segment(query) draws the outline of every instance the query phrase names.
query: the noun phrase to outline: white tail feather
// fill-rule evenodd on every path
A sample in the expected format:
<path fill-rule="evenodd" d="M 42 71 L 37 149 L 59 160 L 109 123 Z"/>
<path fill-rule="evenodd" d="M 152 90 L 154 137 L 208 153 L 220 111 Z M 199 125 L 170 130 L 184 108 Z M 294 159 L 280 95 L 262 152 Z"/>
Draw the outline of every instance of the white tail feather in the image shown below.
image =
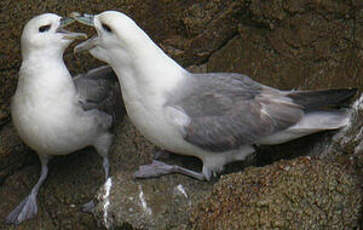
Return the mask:
<path fill-rule="evenodd" d="M 316 111 L 305 114 L 302 120 L 301 120 L 293 126 L 289 127 L 289 128 L 258 140 L 258 144 L 267 144 L 265 145 L 279 144 L 293 140 L 314 133 L 321 131 L 328 130 L 332 130 L 341 128 L 349 124 L 350 117 L 348 111 Z"/>

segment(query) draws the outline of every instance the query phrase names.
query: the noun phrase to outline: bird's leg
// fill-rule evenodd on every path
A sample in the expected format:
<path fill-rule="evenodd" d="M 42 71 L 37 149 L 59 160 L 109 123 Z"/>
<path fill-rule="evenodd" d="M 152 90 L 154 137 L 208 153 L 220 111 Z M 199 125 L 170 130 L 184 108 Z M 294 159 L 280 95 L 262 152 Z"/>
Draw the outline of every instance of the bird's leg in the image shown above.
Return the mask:
<path fill-rule="evenodd" d="M 109 170 L 110 172 L 109 160 L 107 156 L 105 157 L 103 157 L 103 164 L 105 176 L 105 184 L 109 178 Z M 93 210 L 96 205 L 95 204 L 93 200 L 90 201 L 82 205 L 82 211 L 88 213 L 92 213 Z"/>
<path fill-rule="evenodd" d="M 15 224 L 15 225 L 19 224 L 25 220 L 33 218 L 37 213 L 38 207 L 37 209 L 37 204 L 36 199 L 39 189 L 47 177 L 48 171 L 48 167 L 47 165 L 50 159 L 49 157 L 45 157 L 39 156 L 41 163 L 41 173 L 40 177 L 38 181 L 32 189 L 30 193 L 12 212 L 7 216 L 6 221 L 7 224 Z"/>
<path fill-rule="evenodd" d="M 88 213 L 92 213 L 92 211 L 96 205 L 95 204 L 93 198 L 92 200 L 82 205 L 81 211 Z M 109 171 L 110 169 L 108 156 L 104 156 L 103 159 L 103 165 L 105 177 L 105 183 L 109 177 Z"/>
<path fill-rule="evenodd" d="M 103 164 L 105 176 L 105 180 L 106 182 L 109 177 L 110 166 L 108 156 L 104 157 L 103 158 Z"/>
<path fill-rule="evenodd" d="M 153 160 L 151 164 L 147 165 L 143 165 L 139 167 L 139 170 L 134 173 L 134 177 L 137 178 L 148 178 L 159 177 L 165 175 L 174 173 L 178 173 L 186 175 L 199 180 L 205 180 L 207 179 L 204 175 L 203 173 L 199 173 L 176 165 L 170 165 L 160 161 L 154 160 Z"/>
<path fill-rule="evenodd" d="M 109 177 L 110 166 L 108 157 L 108 153 L 111 146 L 112 140 L 112 135 L 110 135 L 106 134 L 106 135 L 101 136 L 100 140 L 95 146 L 96 149 L 99 155 L 103 157 L 103 165 L 105 177 L 105 181 L 104 185 L 107 181 L 107 180 Z M 81 209 L 83 212 L 90 213 L 92 212 L 95 206 L 94 200 L 92 198 L 92 200 L 84 204 L 83 204 Z"/>
<path fill-rule="evenodd" d="M 215 174 L 217 174 L 216 172 L 211 170 L 203 165 L 202 172 L 205 178 L 205 180 L 210 181 L 211 177 L 214 176 L 218 176 Z"/>
<path fill-rule="evenodd" d="M 170 155 L 170 152 L 165 150 L 160 150 L 158 151 L 154 151 L 153 154 L 153 160 L 165 159 L 169 159 Z"/>

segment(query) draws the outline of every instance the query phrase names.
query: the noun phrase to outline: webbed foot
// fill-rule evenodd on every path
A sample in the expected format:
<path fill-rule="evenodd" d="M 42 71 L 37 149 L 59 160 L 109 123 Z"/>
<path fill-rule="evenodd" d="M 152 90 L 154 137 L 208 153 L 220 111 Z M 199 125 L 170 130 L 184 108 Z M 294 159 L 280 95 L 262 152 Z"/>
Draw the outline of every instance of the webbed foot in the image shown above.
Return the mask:
<path fill-rule="evenodd" d="M 160 161 L 154 160 L 153 160 L 151 164 L 145 165 L 140 166 L 138 171 L 135 172 L 134 175 L 135 178 L 152 178 L 174 173 L 178 173 L 186 175 L 199 180 L 206 180 L 205 176 L 201 173 L 196 172 L 176 165 L 170 165 Z"/>
<path fill-rule="evenodd" d="M 92 213 L 93 209 L 95 208 L 95 204 L 93 200 L 90 201 L 82 205 L 81 211 L 87 213 Z"/>
<path fill-rule="evenodd" d="M 13 224 L 17 225 L 26 220 L 29 219 L 33 218 L 37 213 L 37 209 L 36 196 L 30 194 L 7 216 L 5 223 L 8 224 Z"/>

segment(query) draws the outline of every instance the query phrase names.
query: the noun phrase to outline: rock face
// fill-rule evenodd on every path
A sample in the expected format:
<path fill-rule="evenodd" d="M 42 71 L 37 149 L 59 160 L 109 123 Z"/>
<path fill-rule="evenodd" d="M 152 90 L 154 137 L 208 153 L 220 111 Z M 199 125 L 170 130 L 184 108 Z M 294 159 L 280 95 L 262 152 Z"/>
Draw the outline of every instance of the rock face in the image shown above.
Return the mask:
<path fill-rule="evenodd" d="M 350 174 L 347 165 L 340 164 L 323 160 L 313 159 L 309 157 L 303 157 L 290 161 L 280 161 L 262 168 L 248 168 L 242 172 L 222 176 L 220 180 L 214 187 L 211 195 L 207 198 L 193 210 L 191 220 L 193 229 L 319 229 L 323 228 L 330 229 L 352 229 L 358 226 L 363 197 L 356 178 Z"/>
<path fill-rule="evenodd" d="M 254 167 L 248 168 L 241 172 L 223 175 L 216 184 L 212 182 L 199 182 L 180 175 L 173 175 L 151 180 L 132 180 L 132 171 L 124 171 L 127 167 L 124 161 L 120 161 L 119 167 L 124 170 L 116 172 L 112 180 L 112 186 L 104 186 L 98 193 L 97 197 L 98 203 L 93 213 L 100 225 L 110 228 L 131 226 L 136 229 L 250 229 L 263 228 L 294 229 L 298 228 L 309 229 L 319 229 L 324 226 L 329 229 L 354 228 L 358 226 L 361 213 L 363 198 L 361 185 L 363 158 L 360 148 L 362 142 L 363 94 L 353 104 L 351 124 L 346 128 L 336 132 L 334 136 L 323 136 L 323 143 L 315 143 L 310 140 L 313 147 L 305 154 L 313 156 L 301 157 L 288 161 L 282 161 L 263 167 Z M 125 151 L 137 152 L 137 146 L 120 140 L 133 141 L 132 135 L 126 134 L 134 128 L 127 122 L 117 138 L 115 152 Z M 285 147 L 275 147 L 266 152 L 271 154 L 275 151 L 285 151 Z M 184 164 L 195 169 L 197 165 L 192 161 L 184 160 Z M 235 168 L 242 168 L 242 164 L 236 164 Z M 261 151 L 256 155 L 263 154 L 267 151 Z M 172 163 L 178 163 L 175 158 Z M 233 169 L 228 166 L 227 171 Z"/>
<path fill-rule="evenodd" d="M 50 166 L 50 175 L 39 195 L 39 213 L 37 217 L 17 227 L 17 229 L 95 229 L 101 227 L 133 229 L 183 229 L 213 227 L 223 229 L 226 225 L 240 227 L 273 226 L 282 228 L 292 226 L 289 218 L 283 218 L 283 214 L 298 216 L 301 224 L 312 229 L 328 226 L 333 222 L 338 226 L 357 226 L 362 192 L 359 186 L 363 180 L 363 151 L 362 132 L 363 110 L 361 101 L 357 106 L 350 128 L 337 133 L 318 134 L 281 146 L 261 149 L 249 163 L 266 167 L 243 170 L 247 162 L 232 164 L 226 172 L 235 171 L 239 173 L 225 175 L 217 182 L 203 183 L 178 175 L 149 180 L 133 180 L 132 175 L 139 165 L 150 162 L 154 146 L 142 137 L 127 119 L 116 128 L 116 140 L 111 155 L 112 184 L 101 185 L 103 178 L 101 158 L 91 149 L 53 160 Z M 239 72 L 265 84 L 282 89 L 307 89 L 349 87 L 356 87 L 363 91 L 363 8 L 360 1 L 315 0 L 277 1 L 244 0 L 178 1 L 162 0 L 72 1 L 68 0 L 24 1 L 2 0 L 0 4 L 0 49 L 0 154 L 0 198 L 7 202 L 0 202 L 0 222 L 24 197 L 36 182 L 40 171 L 38 160 L 16 135 L 9 121 L 9 103 L 16 86 L 16 74 L 21 64 L 20 37 L 23 25 L 32 17 L 41 13 L 50 12 L 67 15 L 73 11 L 96 13 L 109 9 L 122 11 L 129 15 L 171 56 L 184 66 L 196 72 Z M 74 57 L 70 48 L 65 55 L 65 60 L 72 73 L 79 73 L 101 64 L 88 55 Z M 93 197 L 98 189 L 98 203 L 92 215 L 80 213 L 79 207 Z M 199 160 L 174 157 L 171 161 L 196 169 L 200 168 Z M 309 192 L 314 188 L 321 188 L 319 199 L 315 202 Z M 92 33 L 90 29 L 75 24 L 71 29 Z M 282 196 L 281 191 L 288 182 L 291 189 L 284 191 L 290 196 Z M 311 161 L 304 158 L 291 159 L 302 155 L 311 155 Z M 264 166 L 282 158 L 291 160 Z M 13 229 L 1 223 L 0 229 Z M 249 215 L 261 214 L 259 220 Z M 241 214 L 238 204 L 247 212 Z M 277 202 L 285 202 L 282 206 Z"/>
<path fill-rule="evenodd" d="M 150 162 L 150 157 L 154 147 L 142 137 L 128 119 L 126 118 L 115 139 L 113 154 L 111 159 L 112 177 L 109 185 L 102 186 L 96 197 L 98 201 L 93 213 L 98 221 L 99 225 L 112 227 L 131 226 L 137 229 L 170 229 L 188 223 L 189 213 L 184 211 L 189 209 L 200 200 L 207 195 L 212 188 L 212 184 L 200 182 L 181 175 L 172 175 L 161 178 L 146 180 L 137 180 L 133 179 L 133 174 L 139 165 L 147 162 L 141 162 L 140 159 Z M 195 160 L 186 159 L 182 164 L 187 164 L 194 169 L 200 167 L 199 162 Z M 169 159 L 169 163 L 174 163 L 178 162 L 178 158 Z M 109 206 L 105 205 L 109 201 Z"/>

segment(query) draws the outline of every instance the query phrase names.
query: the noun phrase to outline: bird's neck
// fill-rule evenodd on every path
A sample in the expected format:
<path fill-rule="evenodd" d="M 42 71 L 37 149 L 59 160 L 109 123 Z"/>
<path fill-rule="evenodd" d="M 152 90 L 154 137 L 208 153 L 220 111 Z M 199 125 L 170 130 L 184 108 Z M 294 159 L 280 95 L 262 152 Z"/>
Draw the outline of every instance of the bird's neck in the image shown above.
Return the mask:
<path fill-rule="evenodd" d="M 76 92 L 73 82 L 72 78 L 63 61 L 62 54 L 50 53 L 32 52 L 32 55 L 23 55 L 23 59 L 19 74 L 18 89 L 30 92 L 34 90 L 34 94 L 44 95 L 46 94 L 59 95 L 60 97 L 64 94 L 70 95 Z"/>
<path fill-rule="evenodd" d="M 63 62 L 63 55 L 65 48 L 60 46 L 58 47 L 44 47 L 46 48 L 41 47 L 37 48 L 38 47 L 32 47 L 30 48 L 24 45 L 22 45 L 22 58 L 23 62 L 27 62 L 27 61 L 31 62 L 34 61 L 43 61 L 45 60 Z"/>
<path fill-rule="evenodd" d="M 184 69 L 172 59 L 165 54 L 160 48 L 147 37 L 145 41 L 136 46 L 132 47 L 132 50 L 128 50 L 128 54 L 126 57 L 120 53 L 114 53 L 112 65 L 119 78 L 123 94 L 126 100 L 134 100 L 138 98 L 143 101 L 157 97 L 162 100 L 163 96 L 174 89 L 185 76 L 187 71 Z"/>

